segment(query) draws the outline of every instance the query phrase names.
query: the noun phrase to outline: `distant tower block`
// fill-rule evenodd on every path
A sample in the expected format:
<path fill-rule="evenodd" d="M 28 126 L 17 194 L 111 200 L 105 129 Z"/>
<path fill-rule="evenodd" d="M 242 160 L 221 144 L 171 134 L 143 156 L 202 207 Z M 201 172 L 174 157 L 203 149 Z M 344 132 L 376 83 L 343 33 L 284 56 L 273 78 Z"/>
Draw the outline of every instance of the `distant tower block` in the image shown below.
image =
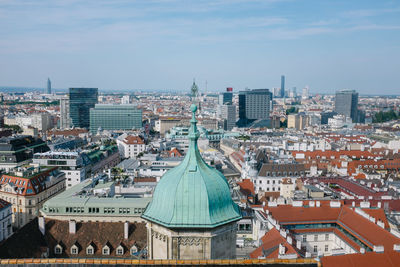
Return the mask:
<path fill-rule="evenodd" d="M 51 82 L 49 78 L 48 77 L 47 83 L 47 87 L 46 94 L 51 94 Z"/>

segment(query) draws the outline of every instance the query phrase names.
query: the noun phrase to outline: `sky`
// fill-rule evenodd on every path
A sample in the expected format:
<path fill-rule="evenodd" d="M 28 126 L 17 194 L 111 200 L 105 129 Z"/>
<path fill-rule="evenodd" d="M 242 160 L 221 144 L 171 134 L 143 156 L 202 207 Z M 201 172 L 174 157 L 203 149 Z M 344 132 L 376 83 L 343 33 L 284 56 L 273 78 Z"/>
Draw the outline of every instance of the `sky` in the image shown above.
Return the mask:
<path fill-rule="evenodd" d="M 47 77 L 51 79 L 53 88 L 86 87 L 97 87 L 101 90 L 189 90 L 194 78 L 201 91 L 220 91 L 232 86 L 235 92 L 247 88 L 267 88 L 280 87 L 280 75 L 286 75 L 286 88 L 297 87 L 298 93 L 307 84 L 312 93 L 332 93 L 341 89 L 355 89 L 361 94 L 400 94 L 400 2 L 385 0 L 218 0 L 211 1 L 203 0 L 61 0 L 0 0 L 0 86 L 46 87 Z"/>

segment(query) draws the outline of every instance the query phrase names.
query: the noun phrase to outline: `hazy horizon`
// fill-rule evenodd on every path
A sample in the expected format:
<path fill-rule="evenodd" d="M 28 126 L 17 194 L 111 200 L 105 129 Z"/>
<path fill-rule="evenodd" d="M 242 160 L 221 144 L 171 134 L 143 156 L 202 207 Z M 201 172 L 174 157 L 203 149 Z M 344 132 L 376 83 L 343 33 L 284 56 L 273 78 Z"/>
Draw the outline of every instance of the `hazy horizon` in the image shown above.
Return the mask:
<path fill-rule="evenodd" d="M 0 0 L 0 31 L 2 38 L 0 42 L 0 83 L 12 87 L 33 87 L 44 88 L 49 76 L 54 88 L 85 87 L 96 87 L 102 90 L 126 90 L 123 88 L 143 88 L 135 90 L 159 90 L 166 87 L 176 91 L 189 90 L 194 77 L 201 91 L 221 91 L 228 87 L 233 87 L 235 91 L 251 88 L 267 88 L 280 87 L 280 75 L 286 75 L 286 89 L 297 87 L 298 94 L 306 84 L 312 93 L 334 94 L 336 90 L 347 88 L 357 90 L 360 94 L 387 95 L 399 94 L 400 88 L 397 77 L 400 66 L 400 3 L 393 1 L 334 1 L 262 0 L 221 0 L 211 1 L 145 0 L 85 1 L 81 0 L 59 1 L 28 1 Z"/>

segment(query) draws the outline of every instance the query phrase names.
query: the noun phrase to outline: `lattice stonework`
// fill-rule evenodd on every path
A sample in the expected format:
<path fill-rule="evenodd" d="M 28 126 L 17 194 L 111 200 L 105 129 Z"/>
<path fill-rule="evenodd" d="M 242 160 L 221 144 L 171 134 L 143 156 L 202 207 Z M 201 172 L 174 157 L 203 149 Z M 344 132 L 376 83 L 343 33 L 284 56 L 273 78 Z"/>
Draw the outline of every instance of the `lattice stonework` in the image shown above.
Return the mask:
<path fill-rule="evenodd" d="M 195 237 L 179 237 L 178 240 L 178 244 L 185 246 L 194 246 L 192 245 L 198 246 L 202 244 L 203 238 Z"/>

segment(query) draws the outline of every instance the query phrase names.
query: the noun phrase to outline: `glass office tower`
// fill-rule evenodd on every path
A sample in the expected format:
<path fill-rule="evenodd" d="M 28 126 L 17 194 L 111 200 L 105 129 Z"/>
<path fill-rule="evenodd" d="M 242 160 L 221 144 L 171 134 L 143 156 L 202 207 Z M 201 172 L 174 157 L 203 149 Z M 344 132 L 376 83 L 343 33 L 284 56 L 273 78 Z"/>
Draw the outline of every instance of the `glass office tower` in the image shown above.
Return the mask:
<path fill-rule="evenodd" d="M 136 108 L 136 106 L 132 104 L 96 104 L 95 107 L 90 109 L 90 133 L 97 133 L 100 127 L 103 130 L 127 130 L 138 129 L 142 127 L 142 110 Z"/>
<path fill-rule="evenodd" d="M 69 88 L 69 93 L 70 117 L 72 126 L 79 128 L 89 128 L 90 122 L 90 108 L 93 108 L 98 101 L 98 88 Z"/>
<path fill-rule="evenodd" d="M 335 111 L 339 114 L 341 114 L 351 118 L 353 122 L 358 122 L 358 93 L 354 90 L 342 90 L 336 92 L 335 103 Z"/>

